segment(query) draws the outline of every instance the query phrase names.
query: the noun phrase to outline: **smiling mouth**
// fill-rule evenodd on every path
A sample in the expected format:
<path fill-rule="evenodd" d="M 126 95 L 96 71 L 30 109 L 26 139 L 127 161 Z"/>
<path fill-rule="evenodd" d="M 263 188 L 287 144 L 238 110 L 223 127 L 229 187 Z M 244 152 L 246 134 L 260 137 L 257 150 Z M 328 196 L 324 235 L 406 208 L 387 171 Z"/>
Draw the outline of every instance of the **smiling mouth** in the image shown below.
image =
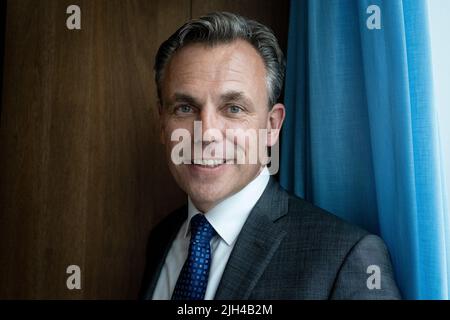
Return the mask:
<path fill-rule="evenodd" d="M 233 160 L 219 159 L 203 159 L 201 160 L 193 160 L 193 164 L 196 166 L 202 167 L 205 168 L 215 168 L 220 166 L 224 164 L 229 164 L 233 163 Z"/>

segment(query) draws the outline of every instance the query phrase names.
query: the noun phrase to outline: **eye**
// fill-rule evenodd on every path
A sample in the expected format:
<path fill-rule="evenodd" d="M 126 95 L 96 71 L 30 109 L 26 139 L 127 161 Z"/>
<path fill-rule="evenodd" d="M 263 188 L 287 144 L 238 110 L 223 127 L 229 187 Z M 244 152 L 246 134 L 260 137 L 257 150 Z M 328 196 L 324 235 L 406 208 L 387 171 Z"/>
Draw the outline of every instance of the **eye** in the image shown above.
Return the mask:
<path fill-rule="evenodd" d="M 228 107 L 228 111 L 231 113 L 235 113 L 233 114 L 240 113 L 242 110 L 242 108 L 236 105 L 232 105 Z"/>
<path fill-rule="evenodd" d="M 180 113 L 184 114 L 193 112 L 193 108 L 189 105 L 185 104 L 186 105 L 181 105 L 176 107 L 175 110 L 176 113 Z"/>

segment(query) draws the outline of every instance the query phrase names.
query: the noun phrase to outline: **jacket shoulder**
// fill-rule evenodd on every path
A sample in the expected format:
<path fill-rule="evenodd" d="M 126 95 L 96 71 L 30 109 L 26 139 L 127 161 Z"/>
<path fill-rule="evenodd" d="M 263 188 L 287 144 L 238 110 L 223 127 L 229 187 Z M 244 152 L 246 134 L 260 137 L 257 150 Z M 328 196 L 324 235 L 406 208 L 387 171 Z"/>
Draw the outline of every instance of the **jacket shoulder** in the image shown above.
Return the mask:
<path fill-rule="evenodd" d="M 182 222 L 186 219 L 187 215 L 187 205 L 183 205 L 170 213 L 160 220 L 151 231 L 150 233 L 150 237 L 154 236 L 163 232 L 168 232 L 166 231 L 171 230 L 175 227 L 181 225 Z"/>
<path fill-rule="evenodd" d="M 251 298 L 274 297 L 288 299 L 326 299 L 365 298 L 372 299 L 399 298 L 387 249 L 382 239 L 351 223 L 278 187 L 273 189 L 279 203 L 283 202 L 283 213 L 273 222 L 278 225 L 278 231 L 283 231 L 285 236 L 271 262 L 253 293 Z M 380 266 L 386 290 L 366 293 L 367 268 L 370 264 Z"/>
<path fill-rule="evenodd" d="M 286 216 L 291 225 L 300 224 L 304 227 L 300 229 L 308 229 L 310 233 L 314 233 L 329 241 L 346 240 L 355 243 L 369 234 L 369 232 L 360 227 L 345 220 L 311 203 L 284 190 L 283 190 L 288 198 L 288 212 Z"/>

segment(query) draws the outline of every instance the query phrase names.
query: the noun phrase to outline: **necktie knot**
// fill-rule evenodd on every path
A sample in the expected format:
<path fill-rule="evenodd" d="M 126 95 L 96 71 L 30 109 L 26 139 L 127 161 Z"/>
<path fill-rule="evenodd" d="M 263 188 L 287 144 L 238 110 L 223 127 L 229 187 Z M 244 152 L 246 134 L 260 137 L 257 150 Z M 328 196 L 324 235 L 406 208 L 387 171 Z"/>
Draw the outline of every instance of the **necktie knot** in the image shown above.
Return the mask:
<path fill-rule="evenodd" d="M 212 238 L 215 234 L 215 230 L 208 221 L 203 214 L 196 214 L 191 220 L 191 243 L 194 242 L 199 245 L 204 245 L 202 246 L 209 245 Z"/>

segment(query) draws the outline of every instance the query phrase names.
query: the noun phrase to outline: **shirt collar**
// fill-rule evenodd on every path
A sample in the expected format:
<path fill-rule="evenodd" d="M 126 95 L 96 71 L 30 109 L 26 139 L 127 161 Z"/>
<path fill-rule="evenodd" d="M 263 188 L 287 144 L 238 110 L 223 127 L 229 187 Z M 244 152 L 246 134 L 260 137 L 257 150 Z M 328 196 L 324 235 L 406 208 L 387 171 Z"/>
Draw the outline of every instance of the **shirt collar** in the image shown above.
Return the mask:
<path fill-rule="evenodd" d="M 270 175 L 268 168 L 264 167 L 256 178 L 238 192 L 230 196 L 222 201 L 206 213 L 204 213 L 207 220 L 213 227 L 217 233 L 225 242 L 229 246 L 235 242 L 248 216 L 265 189 L 269 181 Z M 200 212 L 191 201 L 190 197 L 188 197 L 188 219 L 186 224 L 184 234 L 186 238 L 189 234 L 190 219 Z"/>

